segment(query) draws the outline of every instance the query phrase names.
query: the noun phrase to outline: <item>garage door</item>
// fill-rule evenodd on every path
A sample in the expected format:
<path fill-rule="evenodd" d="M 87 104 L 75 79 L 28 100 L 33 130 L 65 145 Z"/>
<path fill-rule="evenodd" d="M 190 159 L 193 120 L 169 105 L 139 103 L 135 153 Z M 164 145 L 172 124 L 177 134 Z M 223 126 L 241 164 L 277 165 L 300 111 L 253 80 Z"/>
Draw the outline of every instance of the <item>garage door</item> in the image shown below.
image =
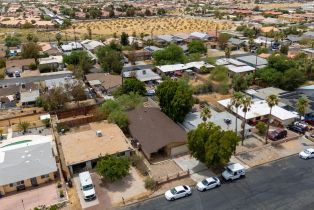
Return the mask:
<path fill-rule="evenodd" d="M 180 146 L 171 148 L 171 154 L 172 158 L 174 156 L 180 155 L 186 153 L 190 152 L 189 151 L 187 145 L 182 145 Z"/>

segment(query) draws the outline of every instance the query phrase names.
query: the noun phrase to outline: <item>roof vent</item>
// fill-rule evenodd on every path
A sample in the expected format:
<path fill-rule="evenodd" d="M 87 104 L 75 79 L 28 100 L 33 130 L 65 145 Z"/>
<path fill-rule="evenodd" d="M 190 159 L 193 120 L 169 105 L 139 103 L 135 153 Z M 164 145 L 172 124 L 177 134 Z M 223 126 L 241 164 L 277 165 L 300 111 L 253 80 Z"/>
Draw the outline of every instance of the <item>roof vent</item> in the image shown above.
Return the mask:
<path fill-rule="evenodd" d="M 96 131 L 96 135 L 97 137 L 101 137 L 102 136 L 102 132 L 99 130 L 100 131 Z"/>

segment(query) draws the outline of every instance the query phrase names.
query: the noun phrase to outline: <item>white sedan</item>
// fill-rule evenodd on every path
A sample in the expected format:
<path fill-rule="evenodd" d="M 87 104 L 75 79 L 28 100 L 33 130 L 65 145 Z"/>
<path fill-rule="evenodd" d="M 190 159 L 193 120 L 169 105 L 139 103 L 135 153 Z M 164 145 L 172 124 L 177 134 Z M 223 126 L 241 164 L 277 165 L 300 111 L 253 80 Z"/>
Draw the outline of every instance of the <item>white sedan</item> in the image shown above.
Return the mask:
<path fill-rule="evenodd" d="M 189 186 L 183 185 L 182 186 L 178 186 L 169 190 L 165 192 L 165 198 L 170 201 L 170 200 L 172 201 L 176 199 L 183 198 L 181 197 L 186 197 L 192 194 L 191 188 Z"/>
<path fill-rule="evenodd" d="M 207 178 L 197 183 L 197 188 L 199 191 L 203 191 L 211 189 L 217 187 L 219 187 L 221 184 L 219 179 L 215 177 L 209 177 L 211 178 Z"/>
<path fill-rule="evenodd" d="M 300 152 L 299 155 L 300 158 L 305 159 L 309 159 L 314 157 L 314 149 L 312 148 L 307 148 L 309 149 L 305 149 L 305 150 Z"/>

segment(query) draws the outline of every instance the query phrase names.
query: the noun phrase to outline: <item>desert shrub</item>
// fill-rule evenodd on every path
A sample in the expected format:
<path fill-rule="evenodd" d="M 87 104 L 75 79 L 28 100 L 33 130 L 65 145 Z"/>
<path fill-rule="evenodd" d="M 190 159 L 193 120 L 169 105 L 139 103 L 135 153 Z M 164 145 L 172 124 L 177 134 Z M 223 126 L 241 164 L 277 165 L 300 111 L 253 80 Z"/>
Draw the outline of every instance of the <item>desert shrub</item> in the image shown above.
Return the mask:
<path fill-rule="evenodd" d="M 153 178 L 149 177 L 145 179 L 145 188 L 151 190 L 155 189 L 157 183 L 156 182 Z"/>

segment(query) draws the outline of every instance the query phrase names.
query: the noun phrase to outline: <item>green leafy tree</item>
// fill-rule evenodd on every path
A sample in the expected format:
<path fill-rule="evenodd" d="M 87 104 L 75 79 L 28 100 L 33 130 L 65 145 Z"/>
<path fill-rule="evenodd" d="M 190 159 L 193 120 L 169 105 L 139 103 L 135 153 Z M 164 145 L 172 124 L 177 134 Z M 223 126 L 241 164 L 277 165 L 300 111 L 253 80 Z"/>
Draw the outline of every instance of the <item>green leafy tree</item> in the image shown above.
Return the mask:
<path fill-rule="evenodd" d="M 228 41 L 229 40 L 231 36 L 228 34 L 224 33 L 220 33 L 218 37 L 218 41 L 217 39 L 219 47 L 224 50 L 227 45 Z"/>
<path fill-rule="evenodd" d="M 253 81 L 253 77 L 252 76 L 254 75 L 247 75 L 245 76 L 237 74 L 232 78 L 232 87 L 234 90 L 235 91 L 240 92 L 238 91 L 243 91 L 247 90 L 250 85 L 251 85 Z"/>
<path fill-rule="evenodd" d="M 297 101 L 296 105 L 296 109 L 300 116 L 300 120 L 302 115 L 303 116 L 305 115 L 307 110 L 309 106 L 309 101 L 307 97 L 300 97 Z"/>
<path fill-rule="evenodd" d="M 267 125 L 263 122 L 261 121 L 256 124 L 256 128 L 258 131 L 260 135 L 264 136 L 266 134 L 267 130 Z"/>
<path fill-rule="evenodd" d="M 38 59 L 40 50 L 40 46 L 37 44 L 33 42 L 31 42 L 24 44 L 22 47 L 22 49 L 21 56 L 26 59 L 27 58 L 31 58 Z"/>
<path fill-rule="evenodd" d="M 292 91 L 294 90 L 303 84 L 306 80 L 305 74 L 302 72 L 300 70 L 291 68 L 284 72 L 283 77 L 283 81 L 280 87 L 283 89 L 290 91 Z"/>
<path fill-rule="evenodd" d="M 120 41 L 121 45 L 125 46 L 129 45 L 129 39 L 128 41 L 129 35 L 127 33 L 123 32 L 122 33 L 120 39 Z"/>
<path fill-rule="evenodd" d="M 289 46 L 287 45 L 281 45 L 280 49 L 280 53 L 287 55 L 289 50 Z"/>
<path fill-rule="evenodd" d="M 104 116 L 106 120 L 107 118 L 110 114 L 111 113 L 115 111 L 121 111 L 121 107 L 119 103 L 117 101 L 113 100 L 106 100 L 102 105 L 101 104 L 100 111 L 104 113 Z"/>
<path fill-rule="evenodd" d="M 130 162 L 128 158 L 126 157 L 118 157 L 114 155 L 107 155 L 98 160 L 96 167 L 96 172 L 106 180 L 113 182 L 121 179 L 129 174 L 130 166 Z"/>
<path fill-rule="evenodd" d="M 143 105 L 143 100 L 142 96 L 137 93 L 131 92 L 128 94 L 124 94 L 120 96 L 116 99 L 117 102 L 123 110 L 130 110 Z"/>
<path fill-rule="evenodd" d="M 122 111 L 115 111 L 111 113 L 110 113 L 108 117 L 108 122 L 117 124 L 122 130 L 126 131 L 129 124 L 128 117 L 126 113 Z"/>
<path fill-rule="evenodd" d="M 257 49 L 257 53 L 258 55 L 264 53 L 268 53 L 268 49 L 264 47 L 260 47 Z"/>
<path fill-rule="evenodd" d="M 42 106 L 46 111 L 52 111 L 60 109 L 64 107 L 65 103 L 69 101 L 69 95 L 67 94 L 66 93 L 64 88 L 62 87 L 58 87 L 50 89 L 48 92 L 37 98 L 36 103 L 38 106 Z"/>
<path fill-rule="evenodd" d="M 133 78 L 129 78 L 125 79 L 123 84 L 121 88 L 123 94 L 127 94 L 131 92 L 137 93 L 144 96 L 146 93 L 145 83 L 138 80 L 139 79 Z"/>
<path fill-rule="evenodd" d="M 159 104 L 161 108 L 162 111 L 172 119 L 177 122 L 181 122 L 184 120 L 185 116 L 191 109 L 194 103 L 193 96 L 192 98 L 193 91 L 188 84 L 184 81 L 180 80 L 181 81 L 166 80 L 157 87 L 156 95 L 158 96 L 159 100 Z"/>
<path fill-rule="evenodd" d="M 5 45 L 8 47 L 15 47 L 19 45 L 20 43 L 21 45 L 21 40 L 16 36 L 7 36 L 5 39 Z"/>
<path fill-rule="evenodd" d="M 85 91 L 85 87 L 83 82 L 81 82 L 77 81 L 79 82 L 74 82 L 74 83 L 70 85 L 69 92 L 69 93 L 74 101 L 76 101 L 79 105 L 79 101 L 82 101 L 87 99 L 87 97 Z"/>
<path fill-rule="evenodd" d="M 122 74 L 121 73 L 123 67 L 122 58 L 123 58 L 121 52 L 117 51 L 118 50 L 113 50 L 111 46 L 106 46 L 102 47 L 99 47 L 96 52 L 96 54 L 101 65 L 104 71 L 107 72 L 118 74 Z"/>
<path fill-rule="evenodd" d="M 269 132 L 270 122 L 272 115 L 272 108 L 277 105 L 278 105 L 279 100 L 277 95 L 271 94 L 273 95 L 268 96 L 266 100 L 267 103 L 270 109 L 270 112 L 268 117 L 267 128 L 267 133 Z M 268 135 L 266 135 L 265 140 L 266 145 L 268 142 L 267 143 L 268 137 Z"/>
<path fill-rule="evenodd" d="M 185 56 L 182 48 L 175 44 L 170 44 L 170 45 L 163 49 L 155 52 L 153 54 L 154 63 L 157 65 L 175 64 L 178 63 L 184 63 L 186 59 L 186 56 Z"/>
<path fill-rule="evenodd" d="M 232 154 L 235 150 L 236 146 L 240 139 L 233 131 L 222 131 L 220 127 L 215 125 L 212 123 L 201 123 L 196 129 L 189 132 L 188 135 L 188 147 L 193 157 L 204 163 L 209 167 L 219 167 L 224 165 L 228 163 Z"/>
<path fill-rule="evenodd" d="M 73 65 L 74 67 L 74 71 L 75 73 L 84 74 L 88 73 L 89 71 L 92 67 L 93 66 L 91 58 L 86 51 L 72 51 L 71 54 L 63 56 L 63 62 L 67 64 L 68 65 Z M 80 75 L 78 76 L 82 76 L 84 75 Z"/>
<path fill-rule="evenodd" d="M 212 70 L 211 75 L 211 79 L 218 82 L 228 81 L 228 69 L 224 66 L 217 66 Z"/>
<path fill-rule="evenodd" d="M 207 49 L 203 42 L 200 40 L 192 40 L 188 45 L 188 50 L 190 54 L 194 53 L 198 53 L 202 54 L 207 52 Z"/>

